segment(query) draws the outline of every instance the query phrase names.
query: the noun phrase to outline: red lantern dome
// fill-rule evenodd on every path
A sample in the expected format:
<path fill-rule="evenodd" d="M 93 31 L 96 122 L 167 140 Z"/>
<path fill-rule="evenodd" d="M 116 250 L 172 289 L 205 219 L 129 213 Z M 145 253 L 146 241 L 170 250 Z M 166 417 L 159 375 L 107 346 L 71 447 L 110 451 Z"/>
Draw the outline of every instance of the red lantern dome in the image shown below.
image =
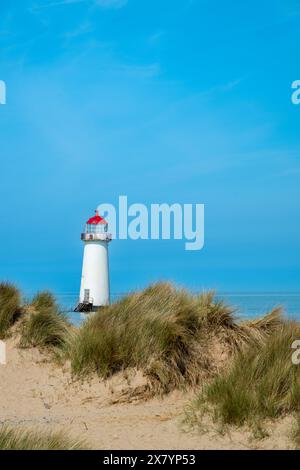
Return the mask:
<path fill-rule="evenodd" d="M 87 223 L 87 225 L 100 225 L 98 224 L 106 225 L 108 224 L 106 220 L 99 215 L 99 211 L 97 209 L 95 212 L 96 215 L 88 220 Z"/>

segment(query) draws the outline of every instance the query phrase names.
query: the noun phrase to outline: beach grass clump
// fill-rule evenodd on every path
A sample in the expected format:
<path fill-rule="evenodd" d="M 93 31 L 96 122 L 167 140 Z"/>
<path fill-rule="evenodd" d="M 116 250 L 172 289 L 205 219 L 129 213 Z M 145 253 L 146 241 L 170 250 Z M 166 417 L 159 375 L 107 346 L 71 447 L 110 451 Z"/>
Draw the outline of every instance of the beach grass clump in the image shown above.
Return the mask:
<path fill-rule="evenodd" d="M 268 419 L 274 419 L 288 414 L 300 412 L 300 371 L 299 366 L 293 364 L 291 348 L 293 341 L 300 338 L 300 324 L 286 321 L 281 324 L 264 342 L 258 341 L 251 341 L 249 345 L 237 353 L 230 368 L 219 375 L 209 384 L 205 386 L 197 398 L 187 410 L 187 420 L 193 425 L 200 424 L 203 410 L 212 412 L 214 419 L 224 424 L 235 425 L 256 424 Z"/>
<path fill-rule="evenodd" d="M 80 374 L 96 371 L 99 375 L 105 378 L 123 369 L 130 368 L 141 369 L 153 384 L 166 391 L 179 386 L 186 382 L 196 384 L 199 371 L 208 366 L 205 351 L 202 356 L 194 354 L 196 337 L 199 345 L 206 339 L 199 336 L 199 316 L 197 306 L 188 293 L 177 290 L 169 284 L 156 284 L 139 293 L 134 293 L 125 297 L 111 306 L 97 313 L 84 324 L 75 340 L 71 353 L 72 368 L 75 373 Z"/>
<path fill-rule="evenodd" d="M 212 337 L 217 338 L 219 342 L 223 340 L 225 344 L 228 353 L 235 353 L 243 349 L 246 345 L 255 343 L 260 344 L 282 325 L 283 321 L 283 312 L 281 307 L 277 307 L 272 310 L 261 317 L 251 320 L 239 321 L 236 309 L 226 303 L 221 299 L 216 299 L 214 291 L 208 291 L 200 294 L 196 299 L 200 320 L 201 318 L 200 327 L 205 329 L 206 333 Z"/>
<path fill-rule="evenodd" d="M 37 293 L 32 300 L 31 305 L 34 308 L 38 310 L 47 309 L 56 309 L 57 307 L 57 303 L 55 298 L 53 294 L 49 291 L 43 291 Z"/>
<path fill-rule="evenodd" d="M 45 291 L 37 294 L 29 307 L 21 328 L 21 332 L 20 347 L 34 347 L 58 349 L 63 349 L 67 348 L 70 332 L 70 326 L 65 315 L 61 313 L 54 297 L 50 292 Z"/>
<path fill-rule="evenodd" d="M 202 323 L 211 329 L 214 330 L 219 327 L 229 329 L 235 329 L 236 327 L 235 309 L 228 305 L 222 300 L 215 300 L 215 291 L 207 291 L 209 292 L 204 292 L 195 298 L 196 303 Z"/>
<path fill-rule="evenodd" d="M 222 302 L 215 300 L 213 292 L 194 295 L 182 289 L 176 289 L 171 283 L 157 283 L 140 292 L 130 294 L 112 305 L 103 309 L 86 321 L 80 329 L 71 348 L 71 359 L 72 369 L 75 374 L 84 374 L 96 372 L 102 377 L 106 378 L 119 371 L 128 368 L 135 368 L 142 371 L 149 381 L 152 390 L 167 392 L 186 385 L 197 385 L 202 378 L 210 376 L 214 373 L 216 366 L 214 362 L 212 342 L 218 338 L 226 343 L 227 349 L 235 349 L 241 337 L 241 344 L 245 338 L 245 332 L 235 321 L 233 310 Z"/>
<path fill-rule="evenodd" d="M 21 311 L 21 297 L 19 291 L 13 284 L 2 282 L 0 285 L 0 340 L 6 337 L 10 328 L 15 322 L 19 318 Z"/>
<path fill-rule="evenodd" d="M 0 428 L 0 450 L 83 450 L 87 448 L 85 443 L 82 441 L 73 439 L 66 435 L 66 433 L 60 432 L 53 432 L 47 433 L 39 431 L 35 431 L 3 425 Z"/>

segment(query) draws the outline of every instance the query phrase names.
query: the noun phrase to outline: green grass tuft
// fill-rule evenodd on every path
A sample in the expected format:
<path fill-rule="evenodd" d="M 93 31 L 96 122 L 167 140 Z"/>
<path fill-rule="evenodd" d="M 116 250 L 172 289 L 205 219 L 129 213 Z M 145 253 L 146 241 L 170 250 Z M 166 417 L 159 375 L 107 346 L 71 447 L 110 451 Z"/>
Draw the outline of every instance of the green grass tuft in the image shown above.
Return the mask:
<path fill-rule="evenodd" d="M 199 316 L 195 301 L 185 291 L 176 291 L 170 284 L 157 284 L 148 288 L 140 293 L 135 293 L 128 296 L 90 318 L 80 330 L 71 351 L 72 367 L 75 373 L 85 373 L 96 371 L 101 377 L 107 377 L 120 370 L 129 367 L 135 367 L 144 371 L 152 383 L 167 391 L 186 382 L 197 382 L 197 370 L 201 369 L 199 356 L 197 359 L 193 351 L 195 340 L 198 336 Z"/>
<path fill-rule="evenodd" d="M 209 407 L 213 414 L 214 418 L 224 424 L 238 425 L 259 423 L 268 418 L 274 419 L 291 413 L 300 412 L 300 368 L 292 363 L 292 351 L 291 346 L 294 340 L 300 338 L 300 325 L 296 323 L 285 322 L 263 342 L 252 341 L 249 346 L 245 348 L 237 354 L 230 369 L 215 378 L 210 384 L 206 386 L 192 405 L 193 414 L 189 409 L 187 420 L 196 424 L 201 418 L 201 409 Z"/>
<path fill-rule="evenodd" d="M 7 283 L 2 282 L 0 285 L 0 339 L 4 339 L 7 335 L 10 328 L 15 322 L 19 316 L 21 311 L 20 304 L 21 300 L 19 291 L 14 285 Z"/>
<path fill-rule="evenodd" d="M 81 441 L 77 441 L 68 437 L 65 433 L 59 432 L 48 433 L 36 431 L 32 431 L 20 428 L 16 428 L 7 426 L 2 426 L 0 429 L 0 450 L 77 450 L 86 449 L 85 443 Z"/>
<path fill-rule="evenodd" d="M 48 292 L 41 292 L 35 296 L 24 320 L 21 329 L 21 334 L 20 347 L 44 347 L 52 349 L 63 349 L 67 347 L 69 339 L 70 330 L 70 326 L 65 315 L 61 313 L 52 294 Z"/>
<path fill-rule="evenodd" d="M 34 308 L 38 310 L 45 309 L 57 309 L 57 304 L 56 300 L 54 296 L 51 292 L 47 291 L 41 291 L 43 292 L 38 292 L 32 300 L 31 304 Z"/>

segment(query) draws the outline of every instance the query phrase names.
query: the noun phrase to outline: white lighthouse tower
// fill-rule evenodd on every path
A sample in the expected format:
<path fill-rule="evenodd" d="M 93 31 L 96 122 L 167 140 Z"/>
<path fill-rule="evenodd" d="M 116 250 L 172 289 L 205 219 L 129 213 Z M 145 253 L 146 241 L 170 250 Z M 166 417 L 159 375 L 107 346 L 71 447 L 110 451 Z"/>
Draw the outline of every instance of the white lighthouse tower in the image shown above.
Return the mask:
<path fill-rule="evenodd" d="M 84 249 L 82 273 L 79 303 L 75 311 L 91 311 L 98 307 L 109 305 L 110 301 L 109 269 L 108 256 L 108 245 L 113 236 L 108 231 L 108 225 L 104 218 L 100 216 L 97 210 L 96 215 L 88 220 L 86 224 L 84 233 L 81 234 L 81 239 L 84 243 Z"/>

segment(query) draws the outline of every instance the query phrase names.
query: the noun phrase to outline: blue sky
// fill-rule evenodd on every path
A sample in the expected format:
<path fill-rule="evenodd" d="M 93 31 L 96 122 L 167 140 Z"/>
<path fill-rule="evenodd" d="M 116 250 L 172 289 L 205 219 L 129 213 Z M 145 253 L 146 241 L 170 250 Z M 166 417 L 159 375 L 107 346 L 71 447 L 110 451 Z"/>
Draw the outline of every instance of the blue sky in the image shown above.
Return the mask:
<path fill-rule="evenodd" d="M 110 247 L 112 292 L 120 292 L 141 287 L 154 280 L 169 279 L 192 288 L 214 288 L 224 291 L 295 291 L 299 289 L 300 273 L 299 235 L 300 231 L 300 144 L 299 139 L 300 107 L 291 104 L 291 83 L 299 78 L 300 6 L 298 0 L 255 0 L 251 2 L 199 0 L 27 0 L 20 2 L 7 1 L 0 4 L 0 78 L 7 84 L 7 104 L 0 107 L 1 206 L 0 259 L 0 278 L 16 282 L 27 292 L 47 288 L 60 292 L 79 290 L 82 255 L 80 235 L 83 224 L 98 204 L 105 202 L 116 203 L 119 195 L 127 195 L 130 203 L 204 203 L 206 207 L 205 248 L 198 252 L 186 252 L 181 241 L 114 241 Z"/>

